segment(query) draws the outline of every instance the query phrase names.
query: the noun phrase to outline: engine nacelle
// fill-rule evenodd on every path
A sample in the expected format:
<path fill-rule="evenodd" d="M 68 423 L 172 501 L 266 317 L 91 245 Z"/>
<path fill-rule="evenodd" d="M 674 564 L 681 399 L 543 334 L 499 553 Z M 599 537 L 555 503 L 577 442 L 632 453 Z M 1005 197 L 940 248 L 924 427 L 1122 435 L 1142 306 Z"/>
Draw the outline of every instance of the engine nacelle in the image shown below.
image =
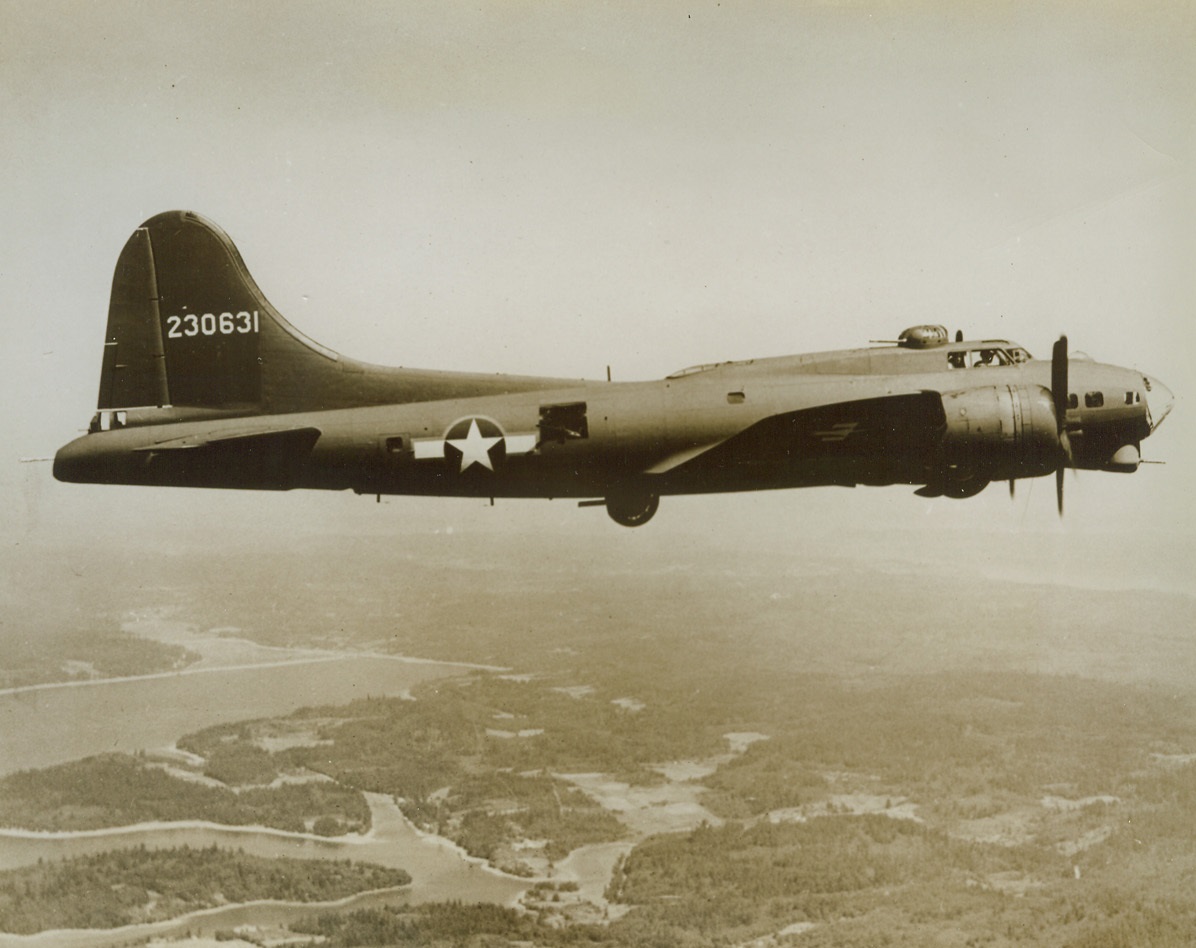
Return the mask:
<path fill-rule="evenodd" d="M 982 477 L 988 481 L 1045 475 L 1056 470 L 1062 458 L 1052 397 L 1046 388 L 1039 386 L 998 386 L 943 393 L 942 400 L 946 423 L 942 446 L 949 481 L 953 471 L 962 477 Z"/>

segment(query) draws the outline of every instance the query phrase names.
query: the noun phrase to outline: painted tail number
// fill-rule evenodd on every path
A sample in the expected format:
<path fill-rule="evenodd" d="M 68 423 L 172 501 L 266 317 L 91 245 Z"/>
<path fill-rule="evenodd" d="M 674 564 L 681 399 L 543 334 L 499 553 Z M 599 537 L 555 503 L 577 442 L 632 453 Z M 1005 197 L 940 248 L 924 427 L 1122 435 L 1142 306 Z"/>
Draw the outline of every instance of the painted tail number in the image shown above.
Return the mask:
<path fill-rule="evenodd" d="M 259 333 L 259 310 L 234 313 L 224 312 L 219 314 L 209 313 L 199 314 L 191 313 L 167 316 L 168 338 L 174 338 Z"/>

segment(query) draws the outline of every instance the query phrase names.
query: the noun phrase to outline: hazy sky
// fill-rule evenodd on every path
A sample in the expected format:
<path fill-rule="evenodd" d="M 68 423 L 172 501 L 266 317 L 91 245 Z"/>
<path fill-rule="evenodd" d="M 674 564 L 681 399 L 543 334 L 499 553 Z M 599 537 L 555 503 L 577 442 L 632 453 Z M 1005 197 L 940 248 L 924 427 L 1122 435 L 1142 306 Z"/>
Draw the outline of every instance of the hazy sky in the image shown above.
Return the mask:
<path fill-rule="evenodd" d="M 168 208 L 194 208 L 231 234 L 266 295 L 303 332 L 353 357 L 414 366 L 601 377 L 609 363 L 617 379 L 657 377 L 689 363 L 856 346 L 923 321 L 1019 341 L 1041 356 L 1061 331 L 1095 358 L 1149 370 L 1177 392 L 1178 407 L 1144 452 L 1169 463 L 1128 477 L 1088 472 L 1069 482 L 1069 520 L 1056 524 L 1049 482 L 1024 485 L 1012 504 L 1002 484 L 965 503 L 920 500 L 907 488 L 785 492 L 764 497 L 667 500 L 648 531 L 706 530 L 733 543 L 873 526 L 928 544 L 940 529 L 1088 544 L 1097 538 L 1135 550 L 1192 551 L 1196 329 L 1196 65 L 1196 9 L 1189 3 L 684 3 L 0 2 L 0 313 L 5 341 L 0 488 L 9 496 L 0 531 L 30 548 L 65 531 L 115 545 L 169 523 L 252 523 L 287 542 L 297 524 L 333 529 L 481 529 L 616 530 L 600 512 L 518 502 L 489 511 L 472 501 L 373 501 L 321 494 L 274 497 L 56 485 L 47 465 L 17 465 L 18 457 L 48 455 L 85 425 L 94 409 L 110 283 L 119 248 L 141 220 Z"/>

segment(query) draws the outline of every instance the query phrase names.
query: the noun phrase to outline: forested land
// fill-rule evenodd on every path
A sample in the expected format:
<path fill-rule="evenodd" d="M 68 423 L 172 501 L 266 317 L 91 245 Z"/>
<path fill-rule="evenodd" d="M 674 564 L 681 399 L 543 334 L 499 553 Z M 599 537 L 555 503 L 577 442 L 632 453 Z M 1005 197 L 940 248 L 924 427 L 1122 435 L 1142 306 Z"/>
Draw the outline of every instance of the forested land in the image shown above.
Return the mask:
<path fill-rule="evenodd" d="M 325 836 L 369 829 L 371 820 L 369 808 L 360 792 L 328 782 L 291 783 L 269 788 L 250 788 L 235 792 L 230 788 L 179 778 L 137 756 L 121 754 L 106 754 L 44 769 L 18 772 L 0 779 L 0 826 L 52 831 L 97 829 L 153 821 L 203 820 L 228 825 L 261 825 L 294 832 L 319 829 Z"/>
<path fill-rule="evenodd" d="M 61 626 L 43 629 L 39 625 L 16 623 L 6 626 L 0 624 L 0 654 L 5 658 L 0 670 L 0 689 L 50 683 L 141 675 L 181 669 L 196 660 L 198 656 L 182 647 L 138 637 L 110 628 L 84 628 Z"/>
<path fill-rule="evenodd" d="M 983 836 L 975 822 L 1024 811 L 1017 824 L 993 829 L 1013 842 L 1032 840 L 1056 846 L 1085 845 L 1086 834 L 1112 832 L 1125 812 L 1137 806 L 1145 829 L 1157 823 L 1174 829 L 1196 814 L 1185 755 L 1196 751 L 1196 708 L 1191 698 L 1145 688 L 1064 677 L 954 673 L 870 680 L 865 684 L 812 675 L 799 678 L 730 669 L 683 686 L 663 674 L 650 679 L 633 670 L 615 686 L 547 675 L 530 680 L 483 673 L 419 688 L 416 700 L 364 699 L 342 707 L 307 709 L 281 719 L 222 725 L 185 737 L 179 745 L 205 757 L 203 772 L 238 789 L 186 782 L 130 756 L 110 755 L 0 780 L 0 823 L 46 829 L 90 828 L 156 819 L 199 819 L 301 830 L 337 831 L 369 827 L 369 813 L 360 791 L 393 794 L 413 821 L 508 869 L 526 872 L 511 848 L 523 840 L 543 840 L 543 854 L 555 861 L 576 846 L 625 836 L 621 822 L 558 775 L 599 771 L 639 785 L 663 780 L 654 765 L 677 759 L 714 759 L 722 765 L 701 780 L 704 803 L 716 818 L 752 821 L 780 811 L 832 804 L 837 796 L 865 792 L 912 805 L 930 826 L 961 835 Z M 738 730 L 768 735 L 737 755 L 728 754 L 724 735 Z M 324 774 L 330 781 L 263 787 L 277 775 L 303 772 Z M 1054 811 L 1041 805 L 1046 795 L 1065 801 Z M 1099 807 L 1067 803 L 1091 798 L 1111 801 Z"/>
<path fill-rule="evenodd" d="M 514 844 L 528 840 L 543 841 L 542 854 L 554 861 L 581 844 L 619 839 L 625 832 L 620 821 L 556 774 L 568 772 L 618 770 L 644 782 L 659 779 L 647 764 L 682 753 L 709 753 L 724 745 L 719 735 L 685 725 L 683 709 L 650 714 L 640 721 L 608 701 L 581 699 L 554 689 L 550 682 L 525 682 L 492 675 L 476 675 L 451 683 L 440 682 L 418 690 L 418 700 L 365 699 L 343 707 L 306 709 L 285 720 L 296 733 L 310 735 L 312 740 L 268 755 L 261 748 L 263 734 L 278 735 L 283 721 L 255 722 L 209 729 L 181 740 L 180 745 L 203 755 L 219 751 L 221 761 L 243 761 L 236 768 L 262 779 L 287 769 L 320 771 L 346 787 L 394 795 L 409 818 L 422 827 L 455 840 L 469 852 L 508 870 L 527 875 L 531 870 L 513 853 Z"/>
<path fill-rule="evenodd" d="M 612 703 L 627 687 L 561 693 L 561 680 L 509 681 L 486 676 L 420 693 L 416 702 L 366 701 L 339 710 L 346 718 L 337 724 L 329 708 L 309 713 L 323 720 L 321 756 L 337 763 L 345 780 L 364 772 L 425 795 L 406 802 L 415 819 L 450 833 L 455 813 L 485 813 L 516 797 L 515 768 L 538 764 L 551 776 L 559 760 L 590 771 L 617 759 L 622 775 L 647 783 L 661 778 L 651 765 L 665 759 L 660 743 L 672 740 L 696 759 L 727 748 L 719 734 L 740 730 L 769 734 L 700 779 L 705 805 L 726 823 L 642 840 L 619 868 L 607 895 L 632 911 L 606 928 L 528 929 L 530 921 L 483 913 L 467 931 L 540 944 L 721 945 L 772 935 L 792 925 L 807 925 L 801 944 L 839 947 L 930 943 L 947 927 L 975 945 L 1041 945 L 1068 948 L 1196 944 L 1196 902 L 1186 881 L 1196 876 L 1196 768 L 1187 763 L 1196 743 L 1196 716 L 1191 698 L 1141 687 L 1048 676 L 942 674 L 854 683 L 813 676 L 771 682 L 758 675 L 750 689 L 733 671 L 680 694 L 645 684 L 632 691 L 642 711 Z M 466 936 L 432 928 L 429 919 L 366 914 L 353 926 L 381 925 L 370 944 L 468 944 Z M 407 749 L 391 755 L 384 773 L 371 750 L 392 742 Z M 850 816 L 853 798 L 881 799 L 876 813 Z M 470 771 L 485 773 L 480 797 L 472 788 Z M 521 779 L 545 779 L 543 772 L 526 770 Z M 420 759 L 445 768 L 421 770 Z"/>
<path fill-rule="evenodd" d="M 353 794 L 365 789 L 395 794 L 413 820 L 508 868 L 521 869 L 513 843 L 538 838 L 551 860 L 579 844 L 630 836 L 621 822 L 558 775 L 594 771 L 640 787 L 666 781 L 655 764 L 700 761 L 692 788 L 711 816 L 706 828 L 638 839 L 609 892 L 628 913 L 607 927 L 552 926 L 498 909 L 370 911 L 322 921 L 333 944 L 454 944 L 491 944 L 727 945 L 810 925 L 794 943 L 835 947 L 937 943 L 1064 948 L 1196 944 L 1191 880 L 1196 877 L 1196 702 L 1193 695 L 1195 599 L 1180 594 L 1007 583 L 995 597 L 992 582 L 960 574 L 947 596 L 933 570 L 891 573 L 879 557 L 867 571 L 855 554 L 840 563 L 820 552 L 808 562 L 763 551 L 684 557 L 599 542 L 578 559 L 572 538 L 554 550 L 539 536 L 513 558 L 510 537 L 474 538 L 466 554 L 456 539 L 437 535 L 407 542 L 353 538 L 318 555 L 224 556 L 203 575 L 230 595 L 195 592 L 185 606 L 189 620 L 203 627 L 232 625 L 270 644 L 348 646 L 510 666 L 527 676 L 474 675 L 421 687 L 414 701 L 368 700 L 200 732 L 180 744 L 206 758 L 198 772 L 250 796 L 281 774 L 319 771 Z M 65 826 L 97 801 L 73 796 L 45 804 Z M 752 731 L 768 736 L 735 756 L 723 736 Z M 184 589 L 195 566 L 164 565 L 163 582 Z M 273 596 L 280 570 L 304 577 Z M 133 807 L 115 800 L 113 823 L 126 821 Z M 146 796 L 135 782 L 124 796 Z"/>
<path fill-rule="evenodd" d="M 330 948 L 361 945 L 437 948 L 589 945 L 598 948 L 713 948 L 717 946 L 790 944 L 820 948 L 879 948 L 942 943 L 943 932 L 950 931 L 949 944 L 998 948 L 1032 945 L 1047 948 L 1188 948 L 1196 937 L 1196 906 L 1178 881 L 1167 891 L 1125 891 L 1124 879 L 1105 876 L 1088 885 L 1075 878 L 1073 863 L 1048 847 L 968 843 L 912 821 L 873 816 L 830 816 L 803 824 L 732 824 L 655 837 L 640 844 L 616 872 L 607 896 L 633 908 L 610 925 L 560 925 L 558 917 L 488 906 L 442 905 L 373 909 L 317 917 L 293 927 L 296 931 L 324 936 Z M 1132 874 L 1144 867 L 1136 862 L 1123 868 Z M 1190 859 L 1179 874 L 1187 875 L 1195 865 Z M 786 930 L 801 932 L 790 940 L 780 935 Z"/>
<path fill-rule="evenodd" d="M 327 860 L 268 859 L 213 847 L 199 849 L 184 847 L 161 850 L 134 847 L 0 872 L 0 931 L 22 934 L 61 928 L 110 928 L 171 918 L 196 910 L 263 899 L 277 899 L 300 902 L 334 901 L 364 891 L 408 885 L 411 880 L 406 871 L 369 864 Z"/>

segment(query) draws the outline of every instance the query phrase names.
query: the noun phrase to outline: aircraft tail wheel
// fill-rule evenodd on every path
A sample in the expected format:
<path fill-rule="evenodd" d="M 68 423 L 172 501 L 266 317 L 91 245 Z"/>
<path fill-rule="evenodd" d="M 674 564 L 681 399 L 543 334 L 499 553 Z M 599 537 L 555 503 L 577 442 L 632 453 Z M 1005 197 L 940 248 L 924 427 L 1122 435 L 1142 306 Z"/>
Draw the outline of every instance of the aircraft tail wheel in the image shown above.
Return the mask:
<path fill-rule="evenodd" d="M 639 494 L 607 497 L 605 505 L 609 516 L 617 523 L 624 526 L 631 527 L 642 525 L 648 522 L 655 513 L 659 505 L 659 496 L 652 494 Z"/>

